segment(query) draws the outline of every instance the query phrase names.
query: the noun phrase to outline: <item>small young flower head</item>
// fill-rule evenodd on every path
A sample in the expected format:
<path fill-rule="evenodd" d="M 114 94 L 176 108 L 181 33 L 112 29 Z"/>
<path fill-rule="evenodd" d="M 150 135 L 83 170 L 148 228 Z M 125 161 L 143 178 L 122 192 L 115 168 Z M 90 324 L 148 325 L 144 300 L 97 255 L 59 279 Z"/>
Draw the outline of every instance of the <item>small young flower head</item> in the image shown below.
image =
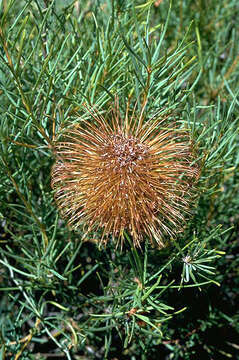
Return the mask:
<path fill-rule="evenodd" d="M 179 128 L 173 123 L 158 117 L 143 122 L 144 106 L 138 117 L 133 113 L 130 117 L 127 109 L 125 116 L 121 117 L 118 106 L 116 102 L 109 116 L 100 115 L 94 108 L 87 108 L 88 119 L 80 119 L 79 123 L 65 130 L 61 138 L 56 141 L 55 147 L 56 161 L 52 171 L 52 185 L 55 190 L 55 198 L 63 216 L 67 219 L 70 226 L 75 229 L 84 224 L 86 233 L 101 229 L 100 242 L 105 242 L 111 237 L 122 244 L 125 230 L 129 233 L 133 240 L 134 246 L 139 246 L 146 236 L 154 243 L 163 246 L 165 234 L 173 237 L 181 228 L 192 205 L 193 185 L 198 176 L 198 166 L 192 165 L 193 157 L 189 137 L 186 131 Z"/>

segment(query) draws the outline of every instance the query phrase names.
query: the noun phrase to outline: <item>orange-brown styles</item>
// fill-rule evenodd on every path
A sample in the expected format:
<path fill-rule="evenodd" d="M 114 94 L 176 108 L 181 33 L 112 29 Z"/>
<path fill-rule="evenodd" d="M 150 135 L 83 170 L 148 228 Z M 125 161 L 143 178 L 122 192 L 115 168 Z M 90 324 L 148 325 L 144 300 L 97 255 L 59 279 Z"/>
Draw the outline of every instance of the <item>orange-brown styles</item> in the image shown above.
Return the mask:
<path fill-rule="evenodd" d="M 88 107 L 86 110 L 89 115 L 87 119 L 80 119 L 78 124 L 66 129 L 55 143 L 56 162 L 52 170 L 52 185 L 55 190 L 55 198 L 63 216 L 67 219 L 70 226 L 75 229 L 84 224 L 85 233 L 101 229 L 100 242 L 104 243 L 111 237 L 122 244 L 125 230 L 131 235 L 135 247 L 139 247 L 144 238 L 148 237 L 152 243 L 157 243 L 160 248 L 164 245 L 164 236 L 173 237 L 181 230 L 185 220 L 185 215 L 189 214 L 192 206 L 195 182 L 199 174 L 198 166 L 192 163 L 194 158 L 188 132 L 184 129 L 178 127 L 175 122 L 156 116 L 146 121 L 144 119 L 144 106 L 137 118 L 133 110 L 130 117 L 128 109 L 122 117 L 116 101 L 109 116 L 100 115 L 94 108 Z"/>

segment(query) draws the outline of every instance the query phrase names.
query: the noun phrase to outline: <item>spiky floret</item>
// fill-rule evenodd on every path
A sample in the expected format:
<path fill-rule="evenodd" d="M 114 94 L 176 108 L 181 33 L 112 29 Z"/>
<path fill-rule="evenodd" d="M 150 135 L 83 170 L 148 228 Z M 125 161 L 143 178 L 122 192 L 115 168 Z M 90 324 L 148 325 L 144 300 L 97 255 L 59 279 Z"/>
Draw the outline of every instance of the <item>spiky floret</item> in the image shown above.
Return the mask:
<path fill-rule="evenodd" d="M 133 112 L 129 118 L 129 110 L 122 119 L 116 102 L 109 117 L 101 116 L 94 108 L 86 108 L 89 115 L 88 119 L 80 119 L 79 123 L 65 130 L 62 138 L 57 140 L 55 146 L 56 162 L 52 170 L 52 185 L 55 190 L 55 198 L 63 216 L 73 228 L 77 228 L 84 223 L 86 232 L 102 229 L 101 242 L 106 242 L 110 234 L 122 244 L 125 230 L 131 234 L 135 246 L 139 246 L 145 236 L 162 247 L 165 233 L 171 237 L 180 231 L 185 220 L 185 214 L 190 212 L 194 184 L 199 172 L 197 165 L 192 165 L 193 155 L 189 138 L 187 131 L 181 129 L 175 124 L 157 116 L 144 122 L 144 106 L 138 117 Z"/>

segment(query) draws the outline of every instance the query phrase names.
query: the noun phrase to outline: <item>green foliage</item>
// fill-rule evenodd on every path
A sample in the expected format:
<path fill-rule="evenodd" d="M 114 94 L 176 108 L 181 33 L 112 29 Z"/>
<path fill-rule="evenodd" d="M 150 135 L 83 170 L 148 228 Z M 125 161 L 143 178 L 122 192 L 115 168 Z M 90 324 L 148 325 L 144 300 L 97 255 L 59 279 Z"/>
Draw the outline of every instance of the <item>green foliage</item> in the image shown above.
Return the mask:
<path fill-rule="evenodd" d="M 238 1 L 193 1 L 163 2 L 131 0 L 64 1 L 44 0 L 2 0 L 0 4 L 0 99 L 1 116 L 0 129 L 1 144 L 0 157 L 1 194 L 0 223 L 0 359 L 47 359 L 52 354 L 69 359 L 159 359 L 213 359 L 238 358 L 238 316 L 236 310 L 238 278 L 239 142 L 238 82 L 239 78 Z M 97 249 L 97 233 L 89 234 L 87 243 L 81 241 L 85 229 L 73 233 L 60 217 L 54 203 L 50 182 L 51 167 L 54 161 L 52 148 L 56 134 L 68 123 L 77 122 L 84 103 L 93 104 L 106 112 L 116 95 L 119 99 L 121 111 L 125 110 L 128 97 L 140 108 L 147 98 L 146 112 L 149 119 L 156 113 L 171 115 L 181 121 L 182 127 L 189 129 L 201 169 L 197 203 L 192 217 L 182 233 L 163 250 L 152 249 L 147 242 L 141 252 L 133 248 L 129 236 L 125 234 L 126 245 L 122 252 L 111 243 L 104 249 Z"/>

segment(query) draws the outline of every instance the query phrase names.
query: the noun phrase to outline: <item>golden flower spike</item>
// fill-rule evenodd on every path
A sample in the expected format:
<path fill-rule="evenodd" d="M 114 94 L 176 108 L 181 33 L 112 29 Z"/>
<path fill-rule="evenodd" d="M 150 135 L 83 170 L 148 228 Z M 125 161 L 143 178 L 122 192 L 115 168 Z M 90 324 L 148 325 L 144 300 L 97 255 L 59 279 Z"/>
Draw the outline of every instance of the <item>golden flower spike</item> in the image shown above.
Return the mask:
<path fill-rule="evenodd" d="M 110 235 L 123 245 L 125 229 L 131 236 L 135 247 L 139 247 L 145 236 L 160 247 L 164 245 L 164 235 L 172 237 L 181 230 L 185 220 L 185 215 L 189 213 L 192 206 L 194 184 L 199 176 L 198 166 L 192 163 L 194 158 L 188 132 L 178 127 L 175 123 L 156 116 L 148 121 L 144 121 L 144 105 L 138 118 L 135 114 L 135 108 L 129 117 L 129 105 L 124 118 L 121 117 L 117 99 L 109 115 L 104 117 L 94 107 L 86 107 L 89 119 L 80 119 L 78 124 L 66 129 L 55 144 L 56 162 L 52 170 L 52 186 L 55 190 L 55 198 L 63 216 L 72 228 L 77 228 L 84 224 L 86 233 L 102 229 L 102 235 L 99 242 L 106 243 Z"/>

